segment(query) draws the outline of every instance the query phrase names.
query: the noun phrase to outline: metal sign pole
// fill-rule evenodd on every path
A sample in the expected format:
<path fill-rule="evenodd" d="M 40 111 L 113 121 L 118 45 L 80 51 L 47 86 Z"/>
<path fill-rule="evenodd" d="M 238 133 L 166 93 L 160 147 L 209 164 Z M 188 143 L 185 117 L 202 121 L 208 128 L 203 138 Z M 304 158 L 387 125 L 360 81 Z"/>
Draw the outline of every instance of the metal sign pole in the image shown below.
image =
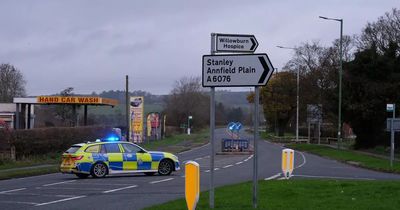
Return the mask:
<path fill-rule="evenodd" d="M 393 167 L 394 155 L 394 128 L 395 112 L 395 104 L 393 104 L 393 109 L 392 113 L 393 112 L 391 124 L 391 150 L 390 154 L 391 152 L 390 159 L 390 166 Z"/>
<path fill-rule="evenodd" d="M 257 148 L 258 142 L 258 138 L 259 132 L 258 134 L 259 120 L 259 87 L 257 86 L 255 86 L 255 97 L 254 102 L 255 106 L 254 113 L 254 148 L 253 177 L 253 207 L 256 208 L 257 208 L 257 185 L 258 177 L 257 168 L 258 170 L 257 161 L 257 157 L 258 151 L 257 153 L 258 146 Z"/>
<path fill-rule="evenodd" d="M 130 110 L 130 105 L 129 88 L 129 82 L 128 75 L 126 75 L 126 92 L 125 96 L 126 100 L 126 141 L 130 142 Z"/>
<path fill-rule="evenodd" d="M 211 87 L 210 106 L 210 142 L 211 146 L 210 163 L 210 185 L 209 202 L 209 206 L 212 210 L 214 207 L 214 154 L 215 156 L 214 147 L 214 140 L 215 120 L 215 87 Z M 211 32 L 211 54 L 213 55 L 215 52 L 215 34 Z"/>

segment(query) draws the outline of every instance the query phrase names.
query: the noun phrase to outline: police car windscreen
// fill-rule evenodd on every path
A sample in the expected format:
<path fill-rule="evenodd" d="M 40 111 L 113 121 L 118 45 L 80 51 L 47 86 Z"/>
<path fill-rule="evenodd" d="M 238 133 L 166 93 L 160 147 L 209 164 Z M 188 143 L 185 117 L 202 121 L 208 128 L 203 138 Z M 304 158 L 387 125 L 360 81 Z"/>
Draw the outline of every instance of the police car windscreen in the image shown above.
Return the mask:
<path fill-rule="evenodd" d="M 82 146 L 72 146 L 72 147 L 68 149 L 65 153 L 74 153 Z"/>

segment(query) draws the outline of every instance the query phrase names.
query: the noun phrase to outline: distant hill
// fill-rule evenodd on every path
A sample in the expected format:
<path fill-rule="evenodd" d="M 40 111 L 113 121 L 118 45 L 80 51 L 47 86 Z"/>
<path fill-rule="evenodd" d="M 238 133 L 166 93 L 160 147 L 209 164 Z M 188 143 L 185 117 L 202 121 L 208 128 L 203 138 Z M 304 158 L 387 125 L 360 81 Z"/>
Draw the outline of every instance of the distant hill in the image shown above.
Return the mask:
<path fill-rule="evenodd" d="M 249 92 L 242 92 L 220 91 L 216 91 L 216 102 L 221 103 L 226 107 L 241 107 L 246 114 L 249 110 L 250 104 L 248 103 L 246 98 Z M 93 110 L 95 114 L 102 114 L 125 113 L 125 91 L 119 90 L 110 90 L 108 91 L 104 91 L 98 94 L 92 92 L 92 95 L 102 97 L 115 99 L 119 101 L 120 103 L 113 111 L 104 107 L 98 107 Z M 163 108 L 165 95 L 154 95 L 148 92 L 139 90 L 140 91 L 136 91 L 130 92 L 130 96 L 144 96 L 145 106 L 145 113 L 152 112 L 161 112 Z"/>

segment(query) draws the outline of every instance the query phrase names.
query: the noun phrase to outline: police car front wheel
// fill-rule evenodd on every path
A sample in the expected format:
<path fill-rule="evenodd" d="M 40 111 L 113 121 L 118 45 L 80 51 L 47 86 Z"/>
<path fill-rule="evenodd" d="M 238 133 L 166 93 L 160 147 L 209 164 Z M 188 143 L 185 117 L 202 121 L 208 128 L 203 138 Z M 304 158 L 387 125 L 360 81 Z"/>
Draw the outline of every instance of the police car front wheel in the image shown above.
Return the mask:
<path fill-rule="evenodd" d="M 91 175 L 96 178 L 101 178 L 106 176 L 108 171 L 107 166 L 103 163 L 102 163 L 98 162 L 100 163 L 95 163 L 92 167 L 91 171 Z"/>
<path fill-rule="evenodd" d="M 163 160 L 159 163 L 158 172 L 161 175 L 170 175 L 173 170 L 173 163 L 169 160 Z"/>

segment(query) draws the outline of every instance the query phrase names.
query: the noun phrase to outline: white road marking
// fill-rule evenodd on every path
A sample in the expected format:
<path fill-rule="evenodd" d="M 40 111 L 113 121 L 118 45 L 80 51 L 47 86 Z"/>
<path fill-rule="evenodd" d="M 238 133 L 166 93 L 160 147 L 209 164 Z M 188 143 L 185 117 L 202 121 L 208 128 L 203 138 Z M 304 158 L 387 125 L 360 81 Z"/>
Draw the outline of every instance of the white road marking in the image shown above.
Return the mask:
<path fill-rule="evenodd" d="M 285 177 L 281 177 L 281 178 L 276 179 L 278 180 L 284 180 L 288 178 Z"/>
<path fill-rule="evenodd" d="M 305 165 L 306 163 L 306 159 L 303 153 L 298 151 L 294 151 L 298 153 L 302 156 L 303 160 L 303 163 L 296 167 L 294 168 L 296 169 L 301 167 Z"/>
<path fill-rule="evenodd" d="M 103 188 L 87 188 L 89 187 L 82 188 L 66 187 L 53 187 L 55 188 L 49 187 L 35 187 L 35 189 L 41 189 L 56 190 L 81 190 L 79 191 L 86 190 L 92 190 L 94 191 L 99 190 L 103 190 Z"/>
<path fill-rule="evenodd" d="M 325 176 L 309 175 L 291 175 L 297 177 L 315 178 L 321 178 L 338 179 L 343 179 L 360 180 L 374 180 L 376 179 L 357 177 L 343 177 L 329 176 Z"/>
<path fill-rule="evenodd" d="M 195 160 L 200 160 L 204 158 L 202 157 L 198 157 L 200 158 L 196 158 Z"/>
<path fill-rule="evenodd" d="M 9 190 L 5 191 L 1 191 L 0 194 L 5 194 L 6 193 L 19 191 L 27 189 L 25 188 L 19 188 L 17 189 Z"/>
<path fill-rule="evenodd" d="M 32 176 L 28 177 L 24 177 L 18 178 L 13 179 L 13 180 L 28 179 L 40 177 L 45 176 L 59 175 L 60 174 L 58 171 L 57 173 L 53 173 L 41 175 Z"/>
<path fill-rule="evenodd" d="M 91 185 L 106 186 L 125 186 L 130 185 L 133 183 L 129 184 L 109 184 L 103 183 L 105 184 L 101 183 L 88 183 L 80 182 L 78 183 L 67 183 L 65 184 L 72 185 Z"/>
<path fill-rule="evenodd" d="M 211 171 L 209 170 L 205 170 L 207 171 L 203 171 L 207 173 Z"/>
<path fill-rule="evenodd" d="M 79 195 L 60 195 L 48 194 L 32 193 L 6 193 L 2 195 L 4 195 L 15 196 L 13 195 L 26 196 L 35 196 L 52 197 L 68 197 L 66 198 L 78 196 Z"/>
<path fill-rule="evenodd" d="M 220 170 L 220 168 L 216 168 L 214 169 L 215 171 Z"/>
<path fill-rule="evenodd" d="M 150 184 L 154 184 L 168 181 L 175 179 L 173 178 L 168 178 L 166 179 L 155 181 L 150 182 Z"/>
<path fill-rule="evenodd" d="M 266 178 L 263 180 L 271 180 L 279 177 L 280 175 L 281 177 L 281 173 L 277 173 L 279 174 L 276 174 L 272 176 Z"/>
<path fill-rule="evenodd" d="M 185 178 L 185 175 L 180 176 L 183 178 Z"/>
<path fill-rule="evenodd" d="M 223 167 L 224 169 L 227 168 L 234 166 L 232 165 L 227 165 Z"/>
<path fill-rule="evenodd" d="M 239 165 L 243 163 L 243 161 L 241 161 L 234 164 Z"/>
<path fill-rule="evenodd" d="M 27 202 L 15 201 L 0 201 L 0 203 L 4 203 L 17 204 L 24 204 L 37 205 L 38 203 L 31 202 Z"/>
<path fill-rule="evenodd" d="M 77 180 L 69 180 L 71 181 L 67 181 L 52 183 L 43 185 L 41 185 L 45 187 L 50 186 L 62 184 L 67 183 L 75 182 Z"/>
<path fill-rule="evenodd" d="M 81 198 L 86 197 L 84 194 L 83 196 L 79 196 L 68 198 L 57 200 L 49 202 L 36 204 L 35 206 L 41 206 L 57 203 L 67 201 Z"/>
<path fill-rule="evenodd" d="M 137 185 L 133 185 L 129 186 L 121 188 L 114 189 L 105 191 L 101 192 L 103 193 L 109 193 L 118 191 L 128 189 L 137 187 Z"/>

